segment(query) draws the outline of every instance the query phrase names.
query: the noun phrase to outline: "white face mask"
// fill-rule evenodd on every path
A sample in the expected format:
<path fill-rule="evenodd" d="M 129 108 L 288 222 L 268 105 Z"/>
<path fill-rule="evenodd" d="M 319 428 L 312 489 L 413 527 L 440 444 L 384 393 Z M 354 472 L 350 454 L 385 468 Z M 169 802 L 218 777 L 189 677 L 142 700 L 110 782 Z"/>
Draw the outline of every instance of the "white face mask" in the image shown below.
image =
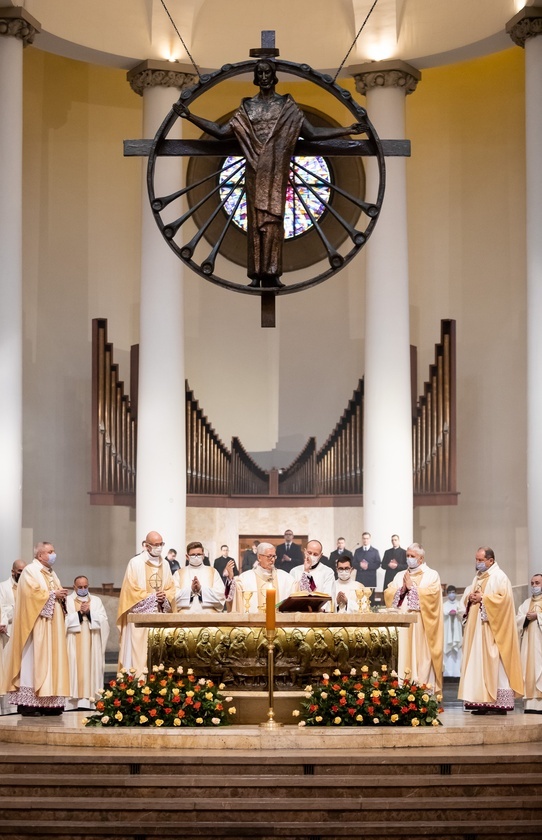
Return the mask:
<path fill-rule="evenodd" d="M 414 557 L 408 557 L 406 558 L 407 564 L 409 569 L 413 569 L 417 567 L 418 565 L 418 558 Z"/>
<path fill-rule="evenodd" d="M 190 567 L 191 566 L 198 567 L 202 565 L 204 559 L 203 555 L 192 555 L 188 557 Z"/>
<path fill-rule="evenodd" d="M 340 569 L 342 570 L 338 570 L 338 576 L 339 580 L 343 581 L 347 581 L 350 579 L 351 573 L 350 569 Z"/>
<path fill-rule="evenodd" d="M 321 556 L 315 557 L 312 555 L 306 555 L 308 558 L 311 564 L 311 568 L 314 568 L 320 562 Z"/>
<path fill-rule="evenodd" d="M 531 593 L 533 596 L 537 596 L 541 594 L 542 592 L 542 587 L 540 586 L 531 586 Z"/>
<path fill-rule="evenodd" d="M 150 556 L 155 558 L 160 557 L 162 552 L 162 547 L 160 546 L 156 546 L 158 547 L 148 547 L 147 549 Z"/>

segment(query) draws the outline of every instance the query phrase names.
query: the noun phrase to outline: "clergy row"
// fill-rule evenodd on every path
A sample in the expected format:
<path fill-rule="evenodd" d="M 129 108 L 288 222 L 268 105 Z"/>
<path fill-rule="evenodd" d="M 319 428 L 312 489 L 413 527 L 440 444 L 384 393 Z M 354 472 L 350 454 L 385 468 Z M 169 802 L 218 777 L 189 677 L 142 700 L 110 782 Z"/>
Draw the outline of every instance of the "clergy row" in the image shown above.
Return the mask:
<path fill-rule="evenodd" d="M 105 652 L 109 631 L 107 614 L 101 599 L 89 593 L 89 580 L 84 574 L 75 578 L 72 592 L 64 588 L 53 569 L 56 559 L 55 547 L 46 541 L 35 545 L 33 561 L 27 565 L 21 559 L 14 562 L 10 578 L 0 583 L 0 709 L 3 714 L 16 711 L 25 716 L 57 715 L 65 709 L 93 708 L 96 693 L 103 688 Z"/>

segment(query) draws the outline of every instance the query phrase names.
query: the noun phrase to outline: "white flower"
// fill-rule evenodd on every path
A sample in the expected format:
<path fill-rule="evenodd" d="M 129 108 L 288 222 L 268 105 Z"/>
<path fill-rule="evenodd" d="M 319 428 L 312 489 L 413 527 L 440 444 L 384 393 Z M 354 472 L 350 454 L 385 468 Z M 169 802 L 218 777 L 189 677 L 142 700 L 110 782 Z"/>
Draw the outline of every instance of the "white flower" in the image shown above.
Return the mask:
<path fill-rule="evenodd" d="M 380 722 L 378 718 L 373 718 L 373 724 L 379 724 L 379 722 Z"/>
<path fill-rule="evenodd" d="M 205 678 L 201 678 L 198 680 L 198 684 L 202 686 L 206 684 L 206 682 Z"/>
<path fill-rule="evenodd" d="M 220 683 L 218 687 L 220 691 L 224 690 L 226 686 L 225 685 L 224 683 Z"/>
<path fill-rule="evenodd" d="M 350 671 L 350 676 L 355 676 L 357 674 L 357 670 L 354 668 L 353 667 Z"/>
<path fill-rule="evenodd" d="M 233 698 L 234 697 L 230 696 L 225 698 L 225 702 L 232 702 Z"/>
<path fill-rule="evenodd" d="M 192 668 L 190 668 L 187 670 L 187 674 L 189 675 L 193 675 L 193 673 L 194 673 Z"/>
<path fill-rule="evenodd" d="M 154 665 L 153 665 L 152 669 L 153 673 L 157 673 L 158 671 L 158 666 Z"/>
<path fill-rule="evenodd" d="M 116 676 L 117 681 L 118 680 L 121 680 L 123 677 L 124 676 L 122 672 L 118 672 Z"/>
<path fill-rule="evenodd" d="M 312 685 L 307 685 L 304 689 L 305 692 L 312 692 Z"/>
<path fill-rule="evenodd" d="M 211 722 L 215 725 L 219 725 L 220 723 L 220 719 L 218 718 L 212 718 Z"/>
<path fill-rule="evenodd" d="M 158 671 L 163 671 L 165 668 L 164 664 L 160 664 L 158 667 Z"/>
<path fill-rule="evenodd" d="M 391 675 L 392 678 L 395 678 L 399 676 L 395 670 L 392 670 Z"/>
<path fill-rule="evenodd" d="M 302 727 L 306 726 L 306 722 L 305 721 L 301 721 L 298 723 L 298 727 Z"/>
<path fill-rule="evenodd" d="M 101 721 L 102 724 L 108 724 L 110 719 L 109 716 L 102 716 Z"/>
<path fill-rule="evenodd" d="M 321 695 L 321 697 L 323 700 L 327 699 L 328 695 L 328 693 L 326 692 L 322 692 Z"/>
<path fill-rule="evenodd" d="M 148 674 L 148 668 L 144 668 L 142 671 L 142 674 Z"/>
<path fill-rule="evenodd" d="M 178 674 L 183 674 L 183 670 L 184 670 L 182 666 L 178 666 L 177 671 Z"/>
<path fill-rule="evenodd" d="M 380 677 L 379 676 L 378 672 L 374 671 L 372 673 L 372 677 L 376 678 Z"/>
<path fill-rule="evenodd" d="M 329 675 L 326 673 L 325 672 L 322 676 L 323 679 L 325 680 L 329 680 Z"/>

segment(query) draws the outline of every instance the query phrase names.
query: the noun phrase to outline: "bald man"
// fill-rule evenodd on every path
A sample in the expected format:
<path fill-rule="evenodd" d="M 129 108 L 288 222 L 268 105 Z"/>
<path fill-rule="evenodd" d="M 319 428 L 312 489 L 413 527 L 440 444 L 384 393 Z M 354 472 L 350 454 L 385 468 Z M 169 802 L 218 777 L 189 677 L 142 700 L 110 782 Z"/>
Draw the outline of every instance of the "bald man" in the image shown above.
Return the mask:
<path fill-rule="evenodd" d="M 129 614 L 149 614 L 176 611 L 175 602 L 175 587 L 168 560 L 162 557 L 164 542 L 160 533 L 152 530 L 147 535 L 143 544 L 143 551 L 130 559 L 121 588 L 117 621 L 120 634 L 119 655 L 119 668 L 129 669 L 134 668 L 138 676 L 147 667 L 147 651 L 148 629 L 136 627 L 128 622 Z"/>

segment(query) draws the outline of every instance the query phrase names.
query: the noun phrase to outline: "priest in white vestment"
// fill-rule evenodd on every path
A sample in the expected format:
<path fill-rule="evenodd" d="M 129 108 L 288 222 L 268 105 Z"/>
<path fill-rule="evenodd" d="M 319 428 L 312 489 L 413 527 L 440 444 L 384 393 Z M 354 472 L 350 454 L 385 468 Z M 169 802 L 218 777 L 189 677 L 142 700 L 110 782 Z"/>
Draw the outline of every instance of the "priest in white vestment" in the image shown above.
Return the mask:
<path fill-rule="evenodd" d="M 519 607 L 516 617 L 517 626 L 520 636 L 521 661 L 525 686 L 524 691 L 524 714 L 542 714 L 542 574 L 537 574 L 532 575 L 530 587 L 531 594 Z"/>
<path fill-rule="evenodd" d="M 336 585 L 335 576 L 332 570 L 320 561 L 323 554 L 323 547 L 319 540 L 310 540 L 304 550 L 304 565 L 294 567 L 290 573 L 295 582 L 294 591 L 305 591 L 310 592 L 314 591 L 329 595 L 332 599 L 323 606 L 322 611 L 330 611 L 334 609 L 336 594 Z"/>
<path fill-rule="evenodd" d="M 18 582 L 17 599 L 12 628 L 12 636 L 8 647 L 6 675 L 10 702 L 17 706 L 19 712 L 25 716 L 55 715 L 62 714 L 66 699 L 69 695 L 69 674 L 64 617 L 65 613 L 65 600 L 69 591 L 63 588 L 53 569 L 56 558 L 54 546 L 47 542 L 40 542 L 35 546 L 33 562 L 24 567 Z"/>
<path fill-rule="evenodd" d="M 460 677 L 460 672 L 463 634 L 462 619 L 464 611 L 460 601 L 457 597 L 456 587 L 449 585 L 446 591 L 446 597 L 443 601 L 444 629 L 444 676 L 451 677 Z"/>
<path fill-rule="evenodd" d="M 336 594 L 336 611 L 346 613 L 355 613 L 359 612 L 359 606 L 358 595 L 363 595 L 365 588 L 358 582 L 352 578 L 352 572 L 353 568 L 351 558 L 346 555 L 341 555 L 337 557 L 336 565 L 337 569 Z"/>
<path fill-rule="evenodd" d="M 462 663 L 458 697 L 463 700 L 465 709 L 475 714 L 505 714 L 514 709 L 514 699 L 523 695 L 524 690 L 512 587 L 508 578 L 496 562 L 493 550 L 488 547 L 482 547 L 477 550 L 475 561 L 477 573 L 472 583 L 465 591 L 462 601 L 465 613 Z"/>
<path fill-rule="evenodd" d="M 128 670 L 133 669 L 139 677 L 147 667 L 148 658 L 147 653 L 148 629 L 131 624 L 128 620 L 129 614 L 151 614 L 176 611 L 175 596 L 175 587 L 168 560 L 162 558 L 164 543 L 159 532 L 149 532 L 145 538 L 143 551 L 130 560 L 125 574 L 120 593 L 117 623 L 120 632 L 119 655 L 119 667 Z"/>
<path fill-rule="evenodd" d="M 275 546 L 266 542 L 260 542 L 257 547 L 257 559 L 252 569 L 245 571 L 234 580 L 232 570 L 231 579 L 235 586 L 235 592 L 232 601 L 232 608 L 233 612 L 250 613 L 265 612 L 266 602 L 266 591 L 270 584 L 276 590 L 276 603 L 283 601 L 292 593 L 294 586 L 294 581 L 290 573 L 275 569 L 276 551 Z"/>
<path fill-rule="evenodd" d="M 188 611 L 192 613 L 211 612 L 222 612 L 224 608 L 226 597 L 231 600 L 235 586 L 234 581 L 229 579 L 225 583 L 218 571 L 213 567 L 204 565 L 204 550 L 201 542 L 193 541 L 188 544 L 186 558 L 188 565 L 176 571 L 173 577 L 176 591 L 176 603 L 178 611 Z"/>
<path fill-rule="evenodd" d="M 66 622 L 67 644 L 70 674 L 70 698 L 66 706 L 69 709 L 94 709 L 96 694 L 104 688 L 105 653 L 109 632 L 109 624 L 107 614 L 102 601 L 98 596 L 89 594 L 89 582 L 87 576 L 78 576 L 74 581 L 74 590 L 66 599 Z"/>
<path fill-rule="evenodd" d="M 17 593 L 18 582 L 20 575 L 26 564 L 23 560 L 19 559 L 13 563 L 10 576 L 7 580 L 0 582 L 0 684 L 4 682 L 5 667 L 7 660 L 7 645 L 12 633 L 12 625 Z M 0 714 L 8 714 L 16 711 L 16 706 L 10 704 L 8 696 L 4 693 L 0 698 Z"/>
<path fill-rule="evenodd" d="M 437 692 L 442 691 L 443 647 L 443 613 L 441 584 L 439 574 L 425 564 L 425 550 L 417 543 L 413 543 L 406 549 L 407 570 L 398 572 L 386 589 L 384 594 L 386 606 L 396 609 L 402 613 L 417 613 L 417 622 L 406 627 L 398 628 L 398 672 L 401 679 L 409 672 L 409 677 L 419 683 L 431 686 Z"/>

